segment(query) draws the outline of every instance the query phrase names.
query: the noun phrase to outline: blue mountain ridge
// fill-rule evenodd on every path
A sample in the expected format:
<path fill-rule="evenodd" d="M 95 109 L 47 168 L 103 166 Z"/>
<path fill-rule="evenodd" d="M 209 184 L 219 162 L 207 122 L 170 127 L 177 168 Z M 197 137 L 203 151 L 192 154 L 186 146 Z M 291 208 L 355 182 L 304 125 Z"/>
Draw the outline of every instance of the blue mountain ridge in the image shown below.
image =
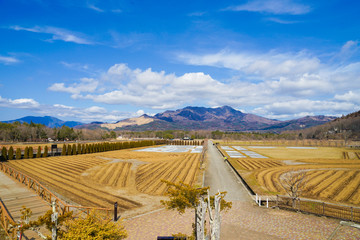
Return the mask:
<path fill-rule="evenodd" d="M 85 124 L 80 122 L 74 121 L 64 121 L 54 117 L 48 116 L 41 117 L 35 116 L 27 116 L 25 117 L 13 120 L 5 121 L 1 121 L 5 123 L 9 123 L 18 122 L 23 123 L 25 122 L 30 124 L 32 122 L 36 124 L 42 124 L 46 126 L 51 128 L 56 127 L 60 127 L 64 126 L 71 127 L 71 128 L 77 126 Z"/>

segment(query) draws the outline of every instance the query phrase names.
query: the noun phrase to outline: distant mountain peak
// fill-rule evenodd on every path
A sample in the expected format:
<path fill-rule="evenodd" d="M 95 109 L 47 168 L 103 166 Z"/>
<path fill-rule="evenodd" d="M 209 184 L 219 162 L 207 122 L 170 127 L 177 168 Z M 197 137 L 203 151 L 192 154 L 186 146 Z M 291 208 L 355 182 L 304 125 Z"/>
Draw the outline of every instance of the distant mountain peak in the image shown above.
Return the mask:
<path fill-rule="evenodd" d="M 56 127 L 60 127 L 64 126 L 73 127 L 81 125 L 83 125 L 83 123 L 74 121 L 64 121 L 57 118 L 56 117 L 48 116 L 40 117 L 42 116 L 27 116 L 25 117 L 13 120 L 5 121 L 2 122 L 8 123 L 19 122 L 23 123 L 25 122 L 30 124 L 32 122 L 36 124 L 41 124 L 51 128 Z"/>

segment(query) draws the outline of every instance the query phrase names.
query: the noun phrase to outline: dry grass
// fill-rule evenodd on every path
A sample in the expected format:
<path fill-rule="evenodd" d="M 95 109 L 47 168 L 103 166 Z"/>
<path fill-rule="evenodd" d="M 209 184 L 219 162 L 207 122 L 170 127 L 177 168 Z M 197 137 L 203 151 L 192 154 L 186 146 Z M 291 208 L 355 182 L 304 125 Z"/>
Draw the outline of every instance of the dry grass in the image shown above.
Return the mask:
<path fill-rule="evenodd" d="M 156 201 L 157 206 L 159 203 L 159 199 L 143 194 L 162 195 L 166 189 L 166 185 L 159 181 L 164 178 L 171 181 L 178 180 L 182 180 L 193 185 L 198 174 L 200 154 L 184 153 L 164 153 L 138 152 L 131 150 L 114 151 L 81 155 L 15 160 L 9 162 L 10 165 L 31 176 L 37 179 L 50 189 L 59 194 L 66 199 L 84 206 L 103 207 L 111 208 L 116 201 L 121 210 L 129 210 L 136 209 L 142 206 L 149 205 Z M 157 168 L 160 164 L 165 169 Z"/>
<path fill-rule="evenodd" d="M 306 186 L 301 195 L 305 197 L 333 202 L 338 202 L 356 205 L 360 205 L 360 161 L 357 157 L 356 151 L 343 148 L 339 148 L 319 147 L 315 149 L 293 149 L 280 146 L 273 148 L 252 148 L 248 146 L 242 146 L 252 151 L 269 157 L 269 159 L 254 159 L 250 158 L 230 159 L 230 161 L 234 166 L 245 178 L 255 191 L 264 194 L 286 194 L 280 182 L 282 174 L 292 171 L 306 171 L 307 179 Z M 347 152 L 345 158 L 343 152 Z M 290 164 L 288 160 L 292 160 Z"/>
<path fill-rule="evenodd" d="M 254 148 L 246 147 L 250 150 L 256 152 L 260 154 L 265 155 L 271 158 L 282 160 L 286 160 L 291 159 L 289 160 L 315 159 L 319 159 L 323 158 L 328 159 L 341 159 L 342 157 L 342 150 L 341 148 L 337 148 L 321 147 L 314 149 L 293 149 L 285 147 L 279 147 L 266 149 Z"/>

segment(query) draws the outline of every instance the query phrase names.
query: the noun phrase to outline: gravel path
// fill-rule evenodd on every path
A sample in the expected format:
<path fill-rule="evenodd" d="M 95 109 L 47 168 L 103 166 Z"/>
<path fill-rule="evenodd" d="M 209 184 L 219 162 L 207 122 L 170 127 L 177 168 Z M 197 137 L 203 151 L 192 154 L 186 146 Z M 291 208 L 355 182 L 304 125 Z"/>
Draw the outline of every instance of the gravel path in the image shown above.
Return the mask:
<path fill-rule="evenodd" d="M 212 195 L 217 194 L 218 190 L 223 191 L 227 191 L 226 200 L 230 201 L 234 200 L 248 202 L 252 200 L 244 187 L 241 183 L 240 179 L 232 172 L 233 170 L 225 163 L 223 158 L 211 141 L 209 141 L 208 146 L 208 162 L 206 168 L 204 186 L 210 186 L 210 194 Z"/>

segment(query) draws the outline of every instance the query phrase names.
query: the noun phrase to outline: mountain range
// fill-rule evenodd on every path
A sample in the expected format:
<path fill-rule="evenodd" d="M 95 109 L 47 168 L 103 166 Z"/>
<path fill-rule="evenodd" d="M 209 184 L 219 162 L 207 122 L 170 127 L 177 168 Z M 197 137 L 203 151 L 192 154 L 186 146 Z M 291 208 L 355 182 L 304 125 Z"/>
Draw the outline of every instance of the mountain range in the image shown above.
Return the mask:
<path fill-rule="evenodd" d="M 215 108 L 197 107 L 189 107 L 191 106 L 173 111 L 170 110 L 151 116 L 145 114 L 139 117 L 126 119 L 113 123 L 109 123 L 95 122 L 88 124 L 77 122 L 66 122 L 56 118 L 47 116 L 45 117 L 27 117 L 6 122 L 13 122 L 17 121 L 30 123 L 30 121 L 43 124 L 49 127 L 60 127 L 63 125 L 78 128 L 91 128 L 89 129 L 102 128 L 112 130 L 126 130 L 135 131 L 158 130 L 211 130 L 234 131 L 264 131 L 279 132 L 287 130 L 297 130 L 319 125 L 331 121 L 336 117 L 322 116 L 309 116 L 297 119 L 284 121 L 266 118 L 252 114 L 247 114 L 227 106 Z"/>
<path fill-rule="evenodd" d="M 54 117 L 48 116 L 41 117 L 33 116 L 28 116 L 18 119 L 6 121 L 1 121 L 5 123 L 9 123 L 18 122 L 23 123 L 25 122 L 30 124 L 32 122 L 38 124 L 42 124 L 46 126 L 51 128 L 56 127 L 60 127 L 64 126 L 73 127 L 81 125 L 83 125 L 83 123 L 75 121 L 64 121 Z"/>

